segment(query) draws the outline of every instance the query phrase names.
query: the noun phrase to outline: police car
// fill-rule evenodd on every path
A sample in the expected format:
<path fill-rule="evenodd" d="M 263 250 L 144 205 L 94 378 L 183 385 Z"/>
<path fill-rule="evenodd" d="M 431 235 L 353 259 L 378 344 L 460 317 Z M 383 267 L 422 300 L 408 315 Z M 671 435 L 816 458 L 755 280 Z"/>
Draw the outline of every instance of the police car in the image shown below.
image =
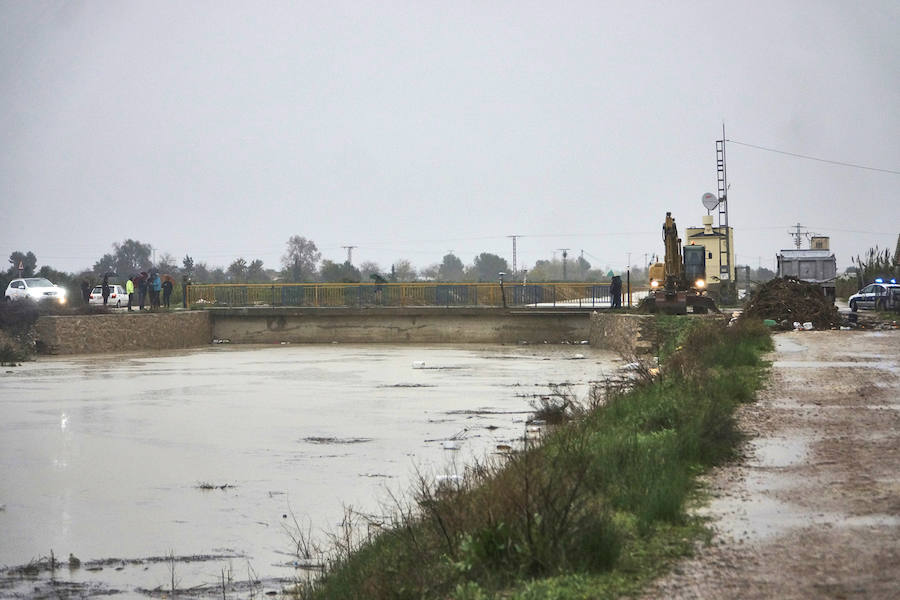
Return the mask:
<path fill-rule="evenodd" d="M 896 284 L 896 279 L 891 279 L 887 281 L 881 278 L 877 278 L 872 284 L 868 285 L 861 289 L 855 294 L 851 295 L 848 302 L 851 310 L 855 312 L 861 309 L 867 309 L 888 310 L 900 307 L 900 284 Z"/>

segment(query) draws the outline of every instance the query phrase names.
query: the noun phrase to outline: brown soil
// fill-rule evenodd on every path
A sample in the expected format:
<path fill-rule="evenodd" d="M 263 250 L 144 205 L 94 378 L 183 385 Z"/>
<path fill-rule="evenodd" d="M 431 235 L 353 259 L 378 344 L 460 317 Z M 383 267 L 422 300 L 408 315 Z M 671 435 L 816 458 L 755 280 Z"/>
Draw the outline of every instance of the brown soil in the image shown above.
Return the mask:
<path fill-rule="evenodd" d="M 710 517 L 715 534 L 712 542 L 698 548 L 695 557 L 681 562 L 646 594 L 646 598 L 900 598 L 900 331 L 815 331 L 777 334 L 771 382 L 758 403 L 741 408 L 740 421 L 750 437 L 739 464 L 719 468 L 707 478 L 712 500 L 697 511 Z"/>
<path fill-rule="evenodd" d="M 775 278 L 761 285 L 751 296 L 743 310 L 744 316 L 762 319 L 772 319 L 780 323 L 786 323 L 788 329 L 795 322 L 812 322 L 816 329 L 824 329 L 839 325 L 841 320 L 837 309 L 830 299 L 826 297 L 819 285 L 789 278 Z"/>

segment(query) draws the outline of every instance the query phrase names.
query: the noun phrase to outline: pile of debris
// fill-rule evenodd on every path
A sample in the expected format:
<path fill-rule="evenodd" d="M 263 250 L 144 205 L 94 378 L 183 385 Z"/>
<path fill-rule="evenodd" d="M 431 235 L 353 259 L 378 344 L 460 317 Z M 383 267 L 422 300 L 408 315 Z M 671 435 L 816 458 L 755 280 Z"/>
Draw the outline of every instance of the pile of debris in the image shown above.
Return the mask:
<path fill-rule="evenodd" d="M 789 328 L 794 322 L 804 323 L 811 322 L 816 329 L 826 329 L 840 325 L 841 319 L 837 309 L 829 298 L 825 296 L 822 289 L 819 285 L 790 278 L 776 278 L 760 286 L 751 296 L 745 305 L 742 316 L 763 319 L 771 319 Z"/>

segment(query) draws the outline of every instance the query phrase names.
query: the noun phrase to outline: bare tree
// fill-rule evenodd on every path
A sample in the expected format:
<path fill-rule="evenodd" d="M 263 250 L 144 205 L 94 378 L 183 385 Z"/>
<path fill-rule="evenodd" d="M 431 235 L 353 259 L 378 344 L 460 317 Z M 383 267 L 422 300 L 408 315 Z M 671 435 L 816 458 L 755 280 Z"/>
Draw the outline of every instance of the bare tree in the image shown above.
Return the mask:
<path fill-rule="evenodd" d="M 295 235 L 288 239 L 286 252 L 282 258 L 282 264 L 284 268 L 284 276 L 289 281 L 295 282 L 310 281 L 315 278 L 316 268 L 321 256 L 314 242 L 299 235 Z"/>
<path fill-rule="evenodd" d="M 416 269 L 412 265 L 410 261 L 406 259 L 398 259 L 392 266 L 392 280 L 404 282 L 409 281 L 415 281 L 417 277 Z"/>

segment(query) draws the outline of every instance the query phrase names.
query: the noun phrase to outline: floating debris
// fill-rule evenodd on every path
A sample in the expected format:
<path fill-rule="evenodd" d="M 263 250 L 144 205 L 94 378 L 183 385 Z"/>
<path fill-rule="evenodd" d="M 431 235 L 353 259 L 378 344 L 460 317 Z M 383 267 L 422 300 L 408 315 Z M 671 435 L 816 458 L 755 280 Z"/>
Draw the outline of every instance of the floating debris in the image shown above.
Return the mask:
<path fill-rule="evenodd" d="M 303 441 L 316 444 L 355 444 L 371 442 L 373 438 L 346 438 L 324 437 L 305 437 Z"/>
<path fill-rule="evenodd" d="M 208 483 L 210 482 L 199 482 L 195 487 L 202 490 L 212 490 L 216 489 L 221 490 L 232 489 L 237 487 L 231 484 L 221 484 L 223 485 Z"/>

